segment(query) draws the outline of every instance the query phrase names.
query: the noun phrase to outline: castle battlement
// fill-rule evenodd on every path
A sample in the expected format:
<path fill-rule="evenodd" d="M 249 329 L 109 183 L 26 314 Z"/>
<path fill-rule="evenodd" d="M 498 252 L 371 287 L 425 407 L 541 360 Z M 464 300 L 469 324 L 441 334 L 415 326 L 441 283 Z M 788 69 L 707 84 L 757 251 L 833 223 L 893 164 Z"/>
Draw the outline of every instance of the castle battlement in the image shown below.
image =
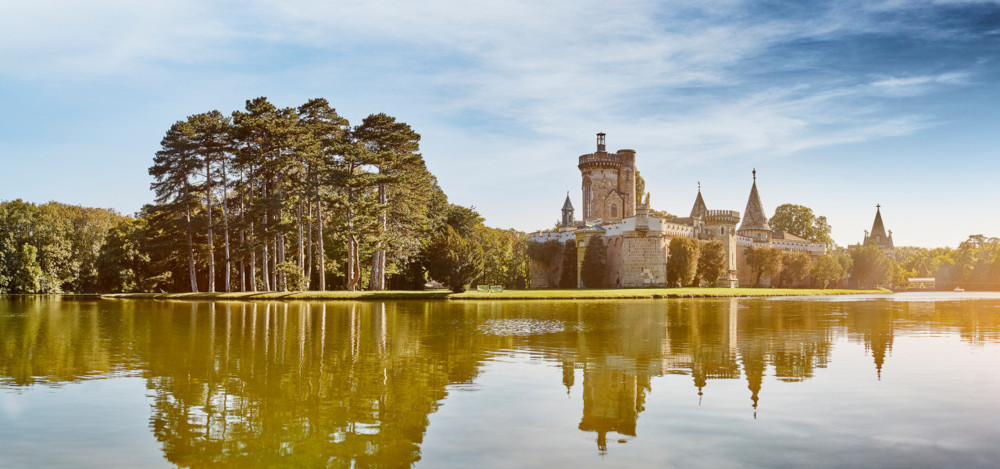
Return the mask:
<path fill-rule="evenodd" d="M 730 210 L 708 210 L 706 213 L 706 221 L 713 224 L 732 224 L 734 225 L 740 221 L 740 214 L 738 211 Z"/>
<path fill-rule="evenodd" d="M 568 240 L 575 238 L 575 230 L 569 230 L 565 231 L 539 231 L 531 233 L 528 236 L 530 242 L 539 242 L 543 243 L 552 240 L 562 243 Z"/>
<path fill-rule="evenodd" d="M 602 151 L 594 153 L 586 154 L 579 156 L 579 167 L 609 165 L 629 165 L 633 163 L 635 158 L 635 150 L 624 149 L 614 153 L 610 153 Z"/>

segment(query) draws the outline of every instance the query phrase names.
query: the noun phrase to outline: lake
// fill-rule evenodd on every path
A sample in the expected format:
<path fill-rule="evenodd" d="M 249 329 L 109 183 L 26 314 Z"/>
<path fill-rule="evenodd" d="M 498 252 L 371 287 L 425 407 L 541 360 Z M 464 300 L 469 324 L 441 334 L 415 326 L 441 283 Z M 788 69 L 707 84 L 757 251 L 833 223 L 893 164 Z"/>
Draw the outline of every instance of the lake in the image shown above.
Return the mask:
<path fill-rule="evenodd" d="M 399 467 L 997 467 L 1000 463 L 1000 295 L 934 293 L 843 297 L 595 301 L 207 302 L 104 300 L 74 301 L 52 298 L 0 297 L 0 467 L 202 467 L 206 466 Z"/>

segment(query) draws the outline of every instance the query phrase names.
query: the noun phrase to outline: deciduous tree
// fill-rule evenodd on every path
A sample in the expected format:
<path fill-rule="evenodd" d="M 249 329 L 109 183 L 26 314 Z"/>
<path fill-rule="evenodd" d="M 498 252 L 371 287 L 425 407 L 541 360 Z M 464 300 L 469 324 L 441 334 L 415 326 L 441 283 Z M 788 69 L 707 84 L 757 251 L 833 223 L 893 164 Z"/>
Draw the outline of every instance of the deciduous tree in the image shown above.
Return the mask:
<path fill-rule="evenodd" d="M 715 286 L 719 278 L 727 272 L 727 267 L 725 247 L 721 241 L 714 240 L 701 241 L 696 278 L 700 286 Z"/>
<path fill-rule="evenodd" d="M 827 221 L 825 216 L 816 216 L 810 208 L 804 206 L 792 204 L 783 204 L 776 208 L 774 216 L 768 222 L 773 231 L 784 231 L 811 241 L 824 244 L 830 247 L 834 246 L 830 235 L 831 228 Z"/>
<path fill-rule="evenodd" d="M 811 275 L 821 284 L 824 289 L 831 283 L 836 283 L 845 278 L 846 278 L 847 272 L 835 256 L 828 254 L 824 254 L 816 259 L 810 271 Z"/>
<path fill-rule="evenodd" d="M 780 272 L 782 267 L 782 252 L 777 248 L 769 246 L 751 246 L 746 249 L 746 261 L 750 268 L 753 275 L 754 282 L 754 286 L 759 286 L 762 278 L 770 279 Z"/>
<path fill-rule="evenodd" d="M 669 247 L 669 254 L 667 262 L 667 284 L 672 287 L 681 286 L 689 286 L 693 284 L 698 270 L 700 249 L 699 240 L 693 238 L 673 237 L 670 242 Z"/>
<path fill-rule="evenodd" d="M 602 288 L 606 286 L 605 281 L 607 274 L 607 267 L 606 263 L 607 249 L 602 235 L 594 234 L 589 237 L 584 252 L 584 258 L 581 266 L 580 277 L 585 288 Z"/>
<path fill-rule="evenodd" d="M 782 286 L 792 285 L 804 278 L 809 274 L 812 262 L 809 254 L 801 251 L 793 251 L 789 252 L 783 252 L 782 257 L 782 267 L 780 275 Z"/>

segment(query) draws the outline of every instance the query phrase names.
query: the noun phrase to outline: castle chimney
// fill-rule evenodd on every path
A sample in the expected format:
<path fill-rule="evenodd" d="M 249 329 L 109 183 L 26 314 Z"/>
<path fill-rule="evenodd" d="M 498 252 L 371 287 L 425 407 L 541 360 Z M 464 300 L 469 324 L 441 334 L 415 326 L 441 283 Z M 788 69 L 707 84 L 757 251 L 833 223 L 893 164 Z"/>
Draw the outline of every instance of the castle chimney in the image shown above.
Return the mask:
<path fill-rule="evenodd" d="M 605 152 L 606 150 L 605 139 L 605 133 L 602 132 L 597 134 L 597 151 L 600 152 Z"/>

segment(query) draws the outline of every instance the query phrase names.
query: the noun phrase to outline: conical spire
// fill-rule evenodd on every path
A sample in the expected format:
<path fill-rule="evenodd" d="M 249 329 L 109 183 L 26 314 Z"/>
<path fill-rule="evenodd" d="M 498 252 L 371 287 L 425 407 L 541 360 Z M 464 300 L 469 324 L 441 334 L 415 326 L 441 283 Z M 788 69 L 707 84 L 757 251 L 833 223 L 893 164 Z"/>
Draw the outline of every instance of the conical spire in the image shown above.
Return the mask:
<path fill-rule="evenodd" d="M 870 234 L 866 232 L 865 244 L 872 243 L 876 244 L 880 248 L 893 248 L 893 243 L 890 231 L 887 237 L 883 221 L 880 212 L 880 205 L 876 205 L 877 209 L 875 219 L 873 223 L 872 229 Z"/>
<path fill-rule="evenodd" d="M 870 236 L 878 238 L 875 239 L 887 239 L 886 231 L 883 222 L 882 218 L 880 214 L 880 204 L 876 206 L 877 210 Z"/>
<path fill-rule="evenodd" d="M 567 190 L 567 195 L 564 204 L 562 208 L 563 211 L 573 211 L 574 209 L 571 203 L 569 192 Z"/>
<path fill-rule="evenodd" d="M 708 211 L 707 207 L 703 199 L 701 192 L 700 181 L 698 184 L 698 193 L 693 207 L 691 213 L 690 217 L 694 218 Z"/>
<path fill-rule="evenodd" d="M 754 180 L 750 195 L 747 203 L 742 222 L 738 231 L 749 230 L 766 230 L 770 231 L 770 227 L 761 202 L 756 185 L 756 171 L 754 168 L 753 173 Z"/>
<path fill-rule="evenodd" d="M 574 214 L 574 209 L 571 202 L 568 190 L 567 195 L 563 206 L 561 210 L 562 214 L 561 225 L 565 227 L 569 227 L 575 225 Z"/>

